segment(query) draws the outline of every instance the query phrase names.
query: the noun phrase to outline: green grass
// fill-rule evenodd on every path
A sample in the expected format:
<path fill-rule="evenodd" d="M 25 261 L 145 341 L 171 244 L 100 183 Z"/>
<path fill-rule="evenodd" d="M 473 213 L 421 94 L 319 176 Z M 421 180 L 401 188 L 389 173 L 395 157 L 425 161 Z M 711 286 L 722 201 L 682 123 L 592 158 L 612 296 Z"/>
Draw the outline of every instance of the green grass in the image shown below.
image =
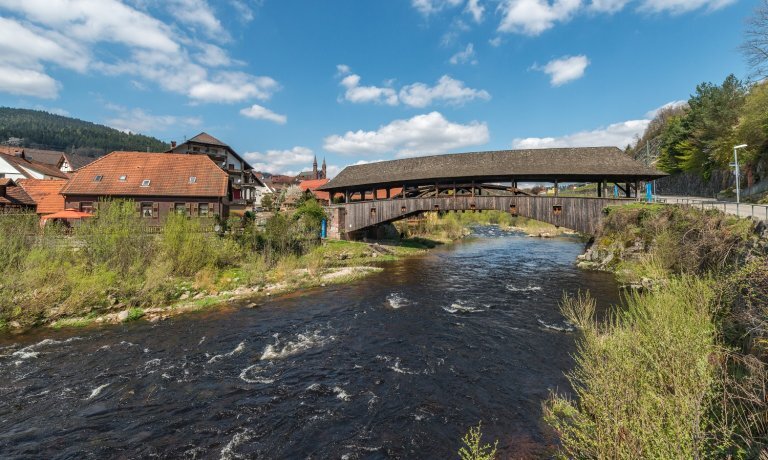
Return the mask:
<path fill-rule="evenodd" d="M 145 314 L 144 310 L 140 308 L 132 308 L 128 310 L 128 316 L 126 320 L 124 321 L 128 322 L 135 321 L 143 317 Z"/>

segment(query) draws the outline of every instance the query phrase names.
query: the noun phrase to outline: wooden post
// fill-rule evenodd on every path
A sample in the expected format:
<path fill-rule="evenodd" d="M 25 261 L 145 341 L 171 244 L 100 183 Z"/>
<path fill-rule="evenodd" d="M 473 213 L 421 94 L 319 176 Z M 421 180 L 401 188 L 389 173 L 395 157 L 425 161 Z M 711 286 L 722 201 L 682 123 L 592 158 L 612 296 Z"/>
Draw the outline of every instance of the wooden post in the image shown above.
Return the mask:
<path fill-rule="evenodd" d="M 626 188 L 625 192 L 626 198 L 631 198 L 631 192 L 630 183 L 628 182 L 626 182 Z"/>
<path fill-rule="evenodd" d="M 554 195 L 555 197 L 559 196 L 559 184 L 558 180 L 555 180 L 554 183 Z"/>
<path fill-rule="evenodd" d="M 603 196 L 603 181 L 601 180 L 599 180 L 597 184 L 597 195 L 599 198 Z"/>
<path fill-rule="evenodd" d="M 473 179 L 471 182 L 471 195 L 474 199 L 475 195 L 475 183 Z"/>
<path fill-rule="evenodd" d="M 350 201 L 350 196 L 348 188 L 347 190 L 346 188 L 344 192 L 345 198 L 345 203 L 349 203 Z"/>
<path fill-rule="evenodd" d="M 387 187 L 385 190 L 385 198 L 389 200 L 391 198 L 390 195 L 391 190 L 390 187 Z"/>

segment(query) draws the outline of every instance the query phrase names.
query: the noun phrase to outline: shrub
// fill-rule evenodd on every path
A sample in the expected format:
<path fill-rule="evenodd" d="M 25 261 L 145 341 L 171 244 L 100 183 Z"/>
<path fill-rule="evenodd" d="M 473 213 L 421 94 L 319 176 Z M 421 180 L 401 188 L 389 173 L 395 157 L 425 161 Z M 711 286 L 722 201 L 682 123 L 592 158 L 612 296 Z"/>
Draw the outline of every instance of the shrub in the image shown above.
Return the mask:
<path fill-rule="evenodd" d="M 710 358 L 715 352 L 715 328 L 710 316 L 714 295 L 710 282 L 691 278 L 673 279 L 665 289 L 645 295 L 634 294 L 627 298 L 627 310 L 615 313 L 611 320 L 594 328 L 586 328 L 578 344 L 575 369 L 568 375 L 577 399 L 554 395 L 544 404 L 545 420 L 559 433 L 564 455 L 577 458 L 701 458 L 708 451 L 706 426 L 709 404 L 715 382 L 716 370 Z"/>
<path fill-rule="evenodd" d="M 458 453 L 460 458 L 463 460 L 493 460 L 496 458 L 498 441 L 495 441 L 494 445 L 487 444 L 483 445 L 481 443 L 482 439 L 481 424 L 479 422 L 477 427 L 470 427 L 469 430 L 462 439 L 464 446 L 460 448 Z"/>

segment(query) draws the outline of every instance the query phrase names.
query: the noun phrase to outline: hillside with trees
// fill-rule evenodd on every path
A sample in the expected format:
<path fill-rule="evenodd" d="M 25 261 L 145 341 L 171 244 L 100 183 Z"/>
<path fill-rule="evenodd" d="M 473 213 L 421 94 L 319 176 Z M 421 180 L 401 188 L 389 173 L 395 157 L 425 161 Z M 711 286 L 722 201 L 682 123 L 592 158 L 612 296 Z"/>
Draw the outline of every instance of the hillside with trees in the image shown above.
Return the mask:
<path fill-rule="evenodd" d="M 726 177 L 733 161 L 733 146 L 743 144 L 749 145 L 739 155 L 739 163 L 743 172 L 742 183 L 748 187 L 760 181 L 768 181 L 768 79 L 768 1 L 764 0 L 749 23 L 742 51 L 752 70 L 751 81 L 743 81 L 731 74 L 720 84 L 705 82 L 698 85 L 686 104 L 662 109 L 651 122 L 642 137 L 627 151 L 636 158 L 648 162 L 655 161 L 658 168 L 671 174 L 688 173 L 708 180 L 714 176 Z"/>
<path fill-rule="evenodd" d="M 97 157 L 116 150 L 143 151 L 166 151 L 169 145 L 153 137 L 137 134 L 128 133 L 109 127 L 77 119 L 35 110 L 0 107 L 0 142 L 26 147 L 71 152 L 92 157 Z"/>

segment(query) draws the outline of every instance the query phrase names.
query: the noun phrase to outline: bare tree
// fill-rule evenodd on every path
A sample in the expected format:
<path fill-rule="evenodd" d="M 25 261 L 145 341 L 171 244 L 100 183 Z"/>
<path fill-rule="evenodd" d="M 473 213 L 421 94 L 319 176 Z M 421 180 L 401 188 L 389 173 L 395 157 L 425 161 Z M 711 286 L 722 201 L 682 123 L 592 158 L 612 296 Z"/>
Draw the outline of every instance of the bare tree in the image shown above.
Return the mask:
<path fill-rule="evenodd" d="M 752 68 L 752 76 L 761 78 L 768 77 L 768 0 L 762 0 L 760 6 L 755 10 L 754 14 L 747 22 L 747 27 L 745 35 L 745 42 L 742 44 L 741 49 L 747 60 L 748 65 Z"/>

